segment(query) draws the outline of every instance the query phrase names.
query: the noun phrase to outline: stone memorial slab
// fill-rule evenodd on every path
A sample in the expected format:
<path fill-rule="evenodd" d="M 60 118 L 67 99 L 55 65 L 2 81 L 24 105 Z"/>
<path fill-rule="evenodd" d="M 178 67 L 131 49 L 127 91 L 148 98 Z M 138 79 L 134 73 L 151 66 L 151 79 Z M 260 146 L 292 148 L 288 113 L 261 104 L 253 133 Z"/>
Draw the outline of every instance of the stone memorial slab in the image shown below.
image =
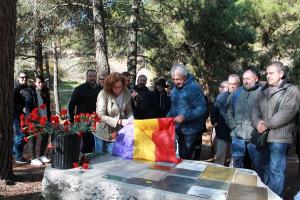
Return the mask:
<path fill-rule="evenodd" d="M 266 199 L 271 200 L 279 200 L 280 198 L 263 184 L 254 171 L 222 167 L 209 163 L 198 161 L 184 161 L 176 165 L 172 163 L 158 163 L 127 160 L 109 155 L 105 155 L 91 160 L 90 164 L 91 168 L 87 170 L 83 170 L 78 168 L 74 169 L 64 170 L 54 169 L 49 166 L 45 170 L 44 177 L 42 183 L 42 194 L 47 199 L 79 200 L 100 199 L 116 199 L 171 200 L 175 200 L 216 199 L 220 200 L 227 199 L 256 199 L 262 200 Z M 257 183 L 257 187 L 253 186 L 255 181 L 255 176 Z"/>
<path fill-rule="evenodd" d="M 185 176 L 197 178 L 201 173 L 201 172 L 193 170 L 180 168 L 172 168 L 169 172 L 168 170 L 168 174 L 173 174 L 181 176 Z"/>
<path fill-rule="evenodd" d="M 251 200 L 267 200 L 268 198 L 267 190 L 266 188 L 250 186 L 249 185 L 231 184 L 227 197 L 227 200 L 246 200 L 244 199 Z"/>
<path fill-rule="evenodd" d="M 192 186 L 187 193 L 188 194 L 192 196 L 196 196 L 204 199 L 215 200 L 226 200 L 227 191 L 220 190 L 209 188 L 196 186 Z"/>
<path fill-rule="evenodd" d="M 233 183 L 241 184 L 244 185 L 257 186 L 257 176 L 255 175 L 250 175 L 240 174 L 236 173 L 234 177 Z"/>
<path fill-rule="evenodd" d="M 187 193 L 190 188 L 195 182 L 195 180 L 194 179 L 177 176 L 168 175 L 162 180 L 153 184 L 151 187 L 162 190 L 184 194 L 188 194 Z"/>
<path fill-rule="evenodd" d="M 207 166 L 203 172 L 200 176 L 200 178 L 205 179 L 221 181 L 228 182 L 232 182 L 235 173 L 235 169 L 233 168 L 224 167 L 214 166 Z"/>
<path fill-rule="evenodd" d="M 209 188 L 225 191 L 227 192 L 229 189 L 231 184 L 227 182 L 216 181 L 212 180 L 202 179 L 197 179 L 195 185 L 200 187 Z"/>

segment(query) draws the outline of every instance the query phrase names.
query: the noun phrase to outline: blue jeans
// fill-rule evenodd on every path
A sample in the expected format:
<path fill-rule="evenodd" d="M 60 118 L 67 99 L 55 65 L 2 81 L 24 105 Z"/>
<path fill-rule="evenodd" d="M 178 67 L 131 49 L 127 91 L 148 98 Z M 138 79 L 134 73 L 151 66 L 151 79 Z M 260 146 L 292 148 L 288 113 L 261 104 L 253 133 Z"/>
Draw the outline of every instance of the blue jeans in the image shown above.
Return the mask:
<path fill-rule="evenodd" d="M 98 153 L 110 153 L 111 155 L 112 151 L 113 145 L 115 143 L 111 142 L 104 141 L 94 136 L 95 144 L 95 152 Z"/>
<path fill-rule="evenodd" d="M 260 150 L 262 155 L 261 159 L 262 163 L 263 181 L 271 190 L 281 197 L 283 197 L 284 191 L 285 180 L 285 176 L 287 160 L 287 155 L 289 147 L 289 144 L 285 143 L 268 143 L 268 145 Z"/>
<path fill-rule="evenodd" d="M 13 122 L 14 138 L 13 152 L 15 156 L 15 159 L 18 160 L 22 158 L 23 156 L 24 141 L 24 134 L 21 132 L 20 127 L 20 119 L 14 118 Z"/>
<path fill-rule="evenodd" d="M 256 145 L 253 144 L 245 141 L 245 140 L 242 139 L 237 137 L 232 137 L 232 143 L 231 145 L 232 151 L 233 167 L 239 168 L 243 168 L 244 166 L 244 159 L 246 154 L 246 150 L 248 151 L 252 164 L 252 169 L 257 172 L 259 176 L 261 175 L 260 164 L 260 155 L 256 148 Z"/>

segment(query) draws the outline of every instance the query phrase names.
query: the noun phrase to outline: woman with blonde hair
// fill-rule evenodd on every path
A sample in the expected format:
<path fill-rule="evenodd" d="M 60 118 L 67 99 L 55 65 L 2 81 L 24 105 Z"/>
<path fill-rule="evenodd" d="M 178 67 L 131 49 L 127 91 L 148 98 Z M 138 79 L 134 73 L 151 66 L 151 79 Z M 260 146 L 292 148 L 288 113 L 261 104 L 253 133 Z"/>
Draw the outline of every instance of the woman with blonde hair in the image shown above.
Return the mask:
<path fill-rule="evenodd" d="M 132 112 L 130 100 L 131 100 L 131 96 L 130 92 L 126 88 L 124 76 L 120 73 L 114 72 L 109 75 L 105 78 L 103 90 L 99 93 L 97 100 L 96 106 L 96 110 L 97 114 L 101 117 L 101 121 L 93 132 L 95 136 L 95 152 L 100 153 L 104 153 L 108 152 L 111 153 L 113 144 L 115 140 L 116 135 L 119 130 L 128 123 L 127 119 L 133 115 Z"/>

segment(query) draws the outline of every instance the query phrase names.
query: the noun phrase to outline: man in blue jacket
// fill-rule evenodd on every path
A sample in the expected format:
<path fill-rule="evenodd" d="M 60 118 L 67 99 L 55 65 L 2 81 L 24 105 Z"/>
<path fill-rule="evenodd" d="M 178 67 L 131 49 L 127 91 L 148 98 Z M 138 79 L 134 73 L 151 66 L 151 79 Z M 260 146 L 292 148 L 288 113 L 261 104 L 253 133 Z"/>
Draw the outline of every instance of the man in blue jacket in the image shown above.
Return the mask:
<path fill-rule="evenodd" d="M 170 111 L 168 114 L 169 117 L 173 117 L 176 124 L 176 132 L 180 158 L 187 159 L 196 159 L 200 156 L 201 150 L 202 137 L 203 121 L 205 117 L 206 111 L 206 105 L 204 95 L 199 85 L 195 79 L 188 73 L 186 68 L 180 64 L 172 66 L 171 73 L 174 84 L 174 86 L 171 92 L 171 103 L 172 103 Z"/>

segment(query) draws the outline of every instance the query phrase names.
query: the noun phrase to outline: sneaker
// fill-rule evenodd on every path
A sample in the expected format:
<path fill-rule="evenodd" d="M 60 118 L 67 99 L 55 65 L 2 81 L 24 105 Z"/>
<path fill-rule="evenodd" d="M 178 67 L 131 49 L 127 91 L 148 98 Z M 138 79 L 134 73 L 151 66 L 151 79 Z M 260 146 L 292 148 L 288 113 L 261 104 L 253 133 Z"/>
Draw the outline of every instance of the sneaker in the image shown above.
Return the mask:
<path fill-rule="evenodd" d="M 50 161 L 46 156 L 43 156 L 39 157 L 39 160 L 43 162 L 44 163 L 49 163 Z"/>
<path fill-rule="evenodd" d="M 29 163 L 30 162 L 22 157 L 21 158 L 17 158 L 16 157 L 15 162 L 21 164 Z"/>
<path fill-rule="evenodd" d="M 31 160 L 31 165 L 38 166 L 44 165 L 43 164 L 43 162 L 41 161 L 37 158 L 33 160 Z"/>

